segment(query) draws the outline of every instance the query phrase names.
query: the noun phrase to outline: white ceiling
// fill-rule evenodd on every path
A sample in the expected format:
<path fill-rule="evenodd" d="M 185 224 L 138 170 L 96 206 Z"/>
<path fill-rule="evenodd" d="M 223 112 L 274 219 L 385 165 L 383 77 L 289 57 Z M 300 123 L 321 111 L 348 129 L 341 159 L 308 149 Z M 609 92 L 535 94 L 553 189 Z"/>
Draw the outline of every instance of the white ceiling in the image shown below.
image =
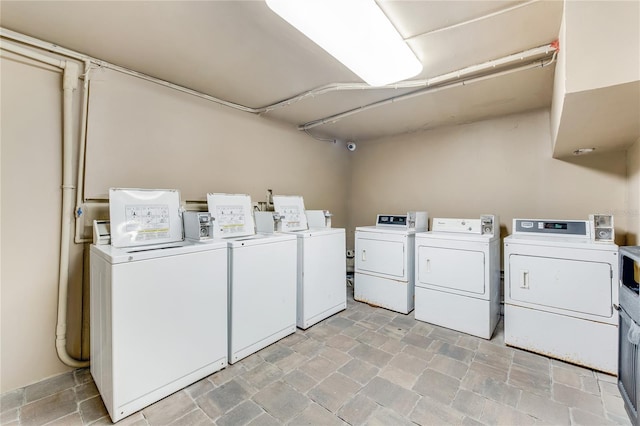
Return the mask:
<path fill-rule="evenodd" d="M 264 107 L 319 87 L 334 83 L 361 83 L 359 78 L 270 11 L 263 1 L 1 1 L 0 26 L 33 37 L 231 102 L 254 108 Z M 562 1 L 393 1 L 377 0 L 424 65 L 423 73 L 414 79 L 427 79 L 547 44 L 557 39 L 562 15 Z M 361 112 L 312 128 L 309 132 L 317 137 L 360 141 L 436 127 L 463 123 L 550 106 L 554 69 L 553 65 L 485 79 L 472 84 L 430 92 L 377 107 L 368 107 Z M 313 96 L 263 114 L 267 118 L 276 119 L 297 126 L 417 90 L 387 88 L 370 90 L 341 90 Z"/>

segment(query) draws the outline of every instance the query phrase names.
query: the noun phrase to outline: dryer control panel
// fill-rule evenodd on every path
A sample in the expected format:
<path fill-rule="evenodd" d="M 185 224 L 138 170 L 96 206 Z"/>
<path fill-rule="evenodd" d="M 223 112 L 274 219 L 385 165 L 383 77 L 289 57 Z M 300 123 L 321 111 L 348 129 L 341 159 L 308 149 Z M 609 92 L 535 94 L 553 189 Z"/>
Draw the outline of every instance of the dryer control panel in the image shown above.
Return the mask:
<path fill-rule="evenodd" d="M 412 211 L 405 214 L 394 215 L 382 214 L 377 214 L 376 225 L 378 227 L 389 227 L 401 229 L 406 229 L 418 231 L 427 231 L 428 216 L 427 212 Z"/>
<path fill-rule="evenodd" d="M 498 216 L 486 214 L 481 216 L 480 219 L 437 218 L 434 218 L 432 224 L 432 232 L 449 232 L 488 235 L 496 235 L 499 231 L 499 221 Z"/>
<path fill-rule="evenodd" d="M 434 218 L 432 224 L 432 232 L 453 232 L 464 233 L 481 234 L 481 223 L 479 219 L 468 219 L 446 218 Z"/>
<path fill-rule="evenodd" d="M 513 219 L 513 234 L 527 234 L 550 235 L 569 237 L 584 238 L 589 239 L 591 236 L 589 222 L 580 220 L 549 220 L 527 219 Z"/>

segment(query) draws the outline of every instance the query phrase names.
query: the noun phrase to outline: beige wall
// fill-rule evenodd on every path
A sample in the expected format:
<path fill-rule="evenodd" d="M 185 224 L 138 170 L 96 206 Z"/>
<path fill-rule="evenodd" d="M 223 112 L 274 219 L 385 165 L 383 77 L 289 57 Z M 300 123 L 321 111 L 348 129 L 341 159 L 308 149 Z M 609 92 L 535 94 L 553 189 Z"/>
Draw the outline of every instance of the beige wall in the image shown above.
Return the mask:
<path fill-rule="evenodd" d="M 107 199 L 108 187 L 167 187 L 180 189 L 183 200 L 206 201 L 206 192 L 249 193 L 254 201 L 264 201 L 267 189 L 273 189 L 275 194 L 304 195 L 306 208 L 333 210 L 337 224 L 346 223 L 345 198 L 348 155 L 344 145 L 314 140 L 289 125 L 282 125 L 150 82 L 114 71 L 96 71 L 92 76 L 87 151 L 87 173 L 85 193 L 88 199 Z"/>
<path fill-rule="evenodd" d="M 373 225 L 377 213 L 398 213 L 410 210 L 428 210 L 430 217 L 478 217 L 483 213 L 491 213 L 500 215 L 503 237 L 510 232 L 513 218 L 544 218 L 587 219 L 590 213 L 607 212 L 618 213 L 624 211 L 626 196 L 626 172 L 624 151 L 575 158 L 570 162 L 551 158 L 551 136 L 548 110 L 533 112 L 465 125 L 390 138 L 368 143 L 360 143 L 353 156 L 348 245 L 352 247 L 354 226 Z M 627 228 L 625 215 L 616 215 L 616 231 L 623 235 Z"/>
<path fill-rule="evenodd" d="M 181 189 L 184 199 L 204 201 L 206 192 L 247 192 L 257 201 L 263 201 L 268 187 L 278 194 L 301 194 L 308 209 L 330 209 L 334 214 L 334 227 L 346 226 L 349 155 L 344 145 L 314 140 L 293 128 L 240 112 L 133 77 L 112 74 L 113 80 L 107 88 L 103 75 L 97 75 L 96 84 L 92 86 L 89 135 L 87 148 L 86 193 L 92 198 L 103 198 L 110 186 L 164 187 Z M 2 52 L 1 60 L 2 184 L 1 232 L 2 236 L 0 375 L 0 393 L 32 383 L 68 370 L 56 357 L 55 338 L 61 202 L 61 75 L 59 71 Z M 71 353 L 80 354 L 79 330 L 82 319 L 79 290 L 83 274 L 83 245 L 72 245 L 69 332 Z M 79 93 L 76 93 L 75 130 L 79 128 Z"/>
<path fill-rule="evenodd" d="M 553 155 L 558 158 L 571 157 L 573 151 L 580 148 L 595 148 L 599 151 L 624 149 L 638 137 L 638 126 L 640 87 L 640 61 L 638 57 L 640 50 L 640 1 L 589 1 L 569 0 L 564 3 L 564 12 L 559 36 L 560 46 L 555 72 L 554 89 L 551 113 L 554 148 Z"/>
<path fill-rule="evenodd" d="M 640 138 L 627 150 L 628 200 L 628 207 L 626 211 L 628 219 L 628 235 L 626 245 L 640 245 Z"/>
<path fill-rule="evenodd" d="M 560 48 L 566 50 L 566 92 L 577 92 L 637 81 L 640 76 L 640 63 L 637 58 L 640 47 L 640 1 L 592 1 L 570 0 L 565 2 L 563 22 L 566 26 L 564 41 Z"/>
<path fill-rule="evenodd" d="M 59 70 L 34 63 L 28 64 L 4 58 L 0 62 L 1 70 L 1 174 L 2 196 L 1 202 L 2 256 L 1 283 L 1 370 L 0 381 L 2 392 L 67 370 L 57 359 L 55 352 L 55 337 L 61 201 L 61 86 L 62 78 Z M 77 272 L 78 251 L 74 250 L 72 260 Z M 77 273 L 72 277 L 77 282 Z"/>

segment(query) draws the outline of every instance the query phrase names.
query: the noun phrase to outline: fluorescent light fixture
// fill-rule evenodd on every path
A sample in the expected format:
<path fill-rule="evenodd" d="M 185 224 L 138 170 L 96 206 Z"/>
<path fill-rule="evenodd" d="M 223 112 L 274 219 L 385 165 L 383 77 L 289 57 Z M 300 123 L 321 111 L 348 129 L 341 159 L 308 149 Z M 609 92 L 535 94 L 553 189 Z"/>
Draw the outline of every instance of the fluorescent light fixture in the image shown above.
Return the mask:
<path fill-rule="evenodd" d="M 341 62 L 367 83 L 373 86 L 380 86 L 407 79 L 416 75 L 422 71 L 422 65 L 398 32 L 374 0 L 266 0 L 267 5 L 277 14 Z"/>

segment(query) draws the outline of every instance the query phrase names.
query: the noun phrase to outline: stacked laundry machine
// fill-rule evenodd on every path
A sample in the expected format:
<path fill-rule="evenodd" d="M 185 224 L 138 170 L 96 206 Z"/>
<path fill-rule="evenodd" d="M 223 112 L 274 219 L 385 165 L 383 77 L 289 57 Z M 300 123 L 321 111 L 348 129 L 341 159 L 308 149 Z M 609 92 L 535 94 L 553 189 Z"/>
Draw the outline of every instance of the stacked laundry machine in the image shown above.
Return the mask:
<path fill-rule="evenodd" d="M 513 219 L 513 234 L 504 239 L 504 265 L 505 309 L 504 313 L 505 341 L 507 345 L 521 348 L 615 375 L 618 371 L 618 332 L 619 274 L 618 246 L 613 243 L 613 217 L 604 215 L 595 215 L 588 220 L 561 220 Z"/>
<path fill-rule="evenodd" d="M 428 226 L 428 212 L 413 211 L 405 214 L 392 215 L 382 214 L 377 215 L 375 226 L 356 227 L 355 240 L 354 299 L 366 303 L 406 314 L 414 310 L 414 286 L 415 236 L 416 232 L 426 231 Z"/>
<path fill-rule="evenodd" d="M 433 218 L 431 231 L 415 233 L 415 315 L 416 319 L 470 334 L 490 340 L 500 316 L 500 231 L 498 218 L 494 215 L 483 215 L 478 219 Z"/>
<path fill-rule="evenodd" d="M 618 347 L 619 351 L 618 380 L 618 388 L 623 399 L 626 411 L 633 425 L 640 425 L 640 418 L 637 413 L 640 405 L 640 279 L 640 246 L 620 247 L 619 253 L 620 259 L 620 294 Z"/>
<path fill-rule="evenodd" d="M 172 190 L 111 189 L 109 193 L 110 211 L 110 244 L 108 232 L 100 232 L 90 250 L 90 280 L 91 372 L 111 419 L 115 422 L 147 406 L 182 388 L 227 366 L 227 243 L 211 241 L 208 245 L 183 240 L 183 233 L 179 191 Z"/>
<path fill-rule="evenodd" d="M 281 233 L 263 234 L 256 234 L 251 200 L 249 195 L 209 193 L 207 197 L 208 210 L 212 219 L 215 239 L 223 239 L 228 246 L 229 332 L 228 360 L 232 364 L 296 331 L 296 322 L 297 241 L 295 235 Z"/>
<path fill-rule="evenodd" d="M 305 210 L 303 196 L 295 196 L 273 195 L 274 212 L 255 212 L 259 216 L 266 217 L 266 227 L 258 225 L 258 231 L 267 232 L 278 231 L 294 235 L 297 239 L 297 310 L 296 323 L 299 328 L 306 329 L 338 312 L 346 309 L 346 256 L 345 228 L 331 228 L 331 214 L 323 210 L 309 211 Z M 276 220 L 270 221 L 269 215 L 275 215 Z"/>

